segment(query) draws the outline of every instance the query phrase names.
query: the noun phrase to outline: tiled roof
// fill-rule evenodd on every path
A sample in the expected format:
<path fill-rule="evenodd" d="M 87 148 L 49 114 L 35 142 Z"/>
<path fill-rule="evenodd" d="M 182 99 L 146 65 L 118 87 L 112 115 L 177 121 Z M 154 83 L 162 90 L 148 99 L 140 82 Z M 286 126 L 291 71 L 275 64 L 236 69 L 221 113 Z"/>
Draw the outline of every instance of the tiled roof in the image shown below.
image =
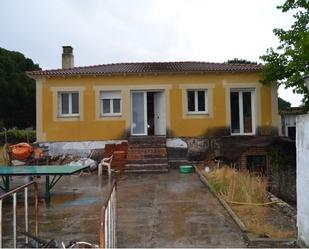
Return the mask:
<path fill-rule="evenodd" d="M 280 114 L 283 115 L 298 115 L 305 114 L 306 112 L 303 107 L 291 107 L 287 108 L 283 110 L 280 111 Z"/>
<path fill-rule="evenodd" d="M 256 72 L 261 70 L 262 64 L 239 64 L 219 63 L 197 62 L 142 62 L 140 63 L 124 63 L 106 64 L 91 66 L 81 67 L 77 67 L 66 69 L 45 70 L 41 71 L 36 71 L 26 72 L 30 76 L 56 76 L 91 75 L 110 75 L 133 74 L 153 74 L 176 73 L 200 73 L 223 72 Z"/>

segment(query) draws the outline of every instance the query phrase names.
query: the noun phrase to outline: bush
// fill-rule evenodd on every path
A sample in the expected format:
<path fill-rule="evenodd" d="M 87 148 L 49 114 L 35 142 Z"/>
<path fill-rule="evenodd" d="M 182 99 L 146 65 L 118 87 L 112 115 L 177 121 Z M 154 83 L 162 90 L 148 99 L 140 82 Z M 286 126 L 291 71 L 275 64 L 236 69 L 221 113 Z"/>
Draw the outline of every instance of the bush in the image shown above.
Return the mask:
<path fill-rule="evenodd" d="M 36 141 L 36 131 L 32 130 L 22 130 L 12 129 L 7 131 L 7 142 L 10 144 L 17 144 L 15 143 L 23 142 L 32 143 Z M 0 145 L 4 145 L 5 143 L 5 132 L 3 131 L 1 132 L 0 133 Z"/>

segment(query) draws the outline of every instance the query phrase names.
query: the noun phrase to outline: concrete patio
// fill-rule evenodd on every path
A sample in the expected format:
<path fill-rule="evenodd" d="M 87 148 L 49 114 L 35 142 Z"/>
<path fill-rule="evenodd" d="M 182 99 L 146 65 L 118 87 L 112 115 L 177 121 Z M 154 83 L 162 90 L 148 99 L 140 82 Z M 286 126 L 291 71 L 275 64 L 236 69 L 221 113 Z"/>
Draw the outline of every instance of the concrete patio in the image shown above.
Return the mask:
<path fill-rule="evenodd" d="M 201 182 L 195 173 L 183 175 L 176 170 L 172 170 L 168 173 L 158 174 L 125 174 L 120 176 L 118 184 L 118 247 L 245 247 L 246 245 L 242 237 L 242 233 L 218 202 Z M 60 180 L 52 191 L 51 204 L 46 203 L 42 197 L 40 201 L 40 236 L 65 242 L 65 244 L 72 240 L 81 240 L 98 244 L 99 215 L 106 189 L 107 178 L 93 175 L 73 176 L 67 176 Z M 12 228 L 12 218 L 11 205 L 5 205 L 3 215 L 4 246 L 9 247 L 12 243 L 8 241 Z M 19 230 L 23 230 L 23 201 L 20 195 L 20 203 L 17 209 Z M 13 182 L 16 186 L 23 184 L 23 179 L 16 178 Z M 44 178 L 40 178 L 39 183 L 40 191 L 44 190 Z M 23 236 L 18 236 L 20 244 L 24 241 Z"/>
<path fill-rule="evenodd" d="M 225 210 L 202 183 L 200 181 L 196 173 L 188 174 L 181 174 L 176 170 L 172 170 L 168 173 L 162 174 L 128 174 L 123 176 L 118 183 L 118 246 L 121 247 L 234 247 L 246 247 L 240 230 Z"/>

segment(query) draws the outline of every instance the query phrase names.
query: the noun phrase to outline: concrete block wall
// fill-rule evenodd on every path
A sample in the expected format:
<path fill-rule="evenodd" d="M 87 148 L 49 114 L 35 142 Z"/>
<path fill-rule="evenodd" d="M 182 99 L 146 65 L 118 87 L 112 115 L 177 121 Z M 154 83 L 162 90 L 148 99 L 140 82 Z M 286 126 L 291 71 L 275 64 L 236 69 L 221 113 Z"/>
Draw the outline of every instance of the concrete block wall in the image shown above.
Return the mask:
<path fill-rule="evenodd" d="M 298 237 L 299 243 L 303 246 L 309 246 L 309 114 L 297 116 L 297 120 L 296 131 L 297 131 L 296 138 L 297 160 L 297 215 Z"/>

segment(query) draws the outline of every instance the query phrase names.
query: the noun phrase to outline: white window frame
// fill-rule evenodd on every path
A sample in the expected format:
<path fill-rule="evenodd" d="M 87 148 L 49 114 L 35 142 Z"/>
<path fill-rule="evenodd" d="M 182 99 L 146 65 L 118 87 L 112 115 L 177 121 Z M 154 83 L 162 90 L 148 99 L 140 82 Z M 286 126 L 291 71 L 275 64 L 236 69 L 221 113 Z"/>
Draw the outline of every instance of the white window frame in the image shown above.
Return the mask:
<path fill-rule="evenodd" d="M 202 89 L 186 89 L 186 108 L 187 114 L 208 114 L 208 89 L 200 88 Z M 205 103 L 205 111 L 198 111 L 198 92 L 200 91 L 204 91 Z M 194 100 L 195 100 L 194 106 L 195 111 L 189 111 L 188 100 L 188 92 L 190 91 L 194 91 L 194 96 L 195 96 Z"/>
<path fill-rule="evenodd" d="M 80 115 L 80 104 L 81 106 L 80 99 L 80 92 L 78 91 L 59 91 L 58 93 L 57 91 L 58 99 L 58 116 L 61 117 L 79 117 Z M 62 100 L 61 95 L 63 94 L 68 94 L 68 109 L 69 113 L 66 114 L 62 113 Z M 78 113 L 72 113 L 72 94 L 76 94 L 74 93 L 78 94 Z"/>
<path fill-rule="evenodd" d="M 100 91 L 100 116 L 103 117 L 110 117 L 121 116 L 122 114 L 122 100 L 121 91 L 119 90 L 104 90 Z M 103 100 L 109 100 L 110 102 L 110 113 L 103 113 Z M 113 107 L 113 100 L 116 100 L 114 99 L 119 99 L 120 101 L 120 111 L 116 113 L 114 112 Z M 115 92 L 119 93 L 119 97 L 102 97 L 103 93 L 112 93 L 110 92 Z"/>
<path fill-rule="evenodd" d="M 254 88 L 230 88 L 230 93 L 232 92 L 236 92 L 238 93 L 239 103 L 239 116 L 240 128 L 240 132 L 238 133 L 232 132 L 232 121 L 230 121 L 230 123 L 231 135 L 235 136 L 244 135 L 255 135 L 256 133 L 256 99 L 255 101 L 256 95 L 256 89 Z M 252 132 L 248 133 L 245 133 L 244 131 L 243 120 L 244 122 L 243 111 L 243 92 L 250 92 L 251 94 L 251 102 L 252 128 Z M 229 108 L 231 108 L 231 99 L 230 102 Z M 231 111 L 230 114 L 231 115 L 232 115 Z M 230 119 L 232 120 L 232 116 Z"/>

